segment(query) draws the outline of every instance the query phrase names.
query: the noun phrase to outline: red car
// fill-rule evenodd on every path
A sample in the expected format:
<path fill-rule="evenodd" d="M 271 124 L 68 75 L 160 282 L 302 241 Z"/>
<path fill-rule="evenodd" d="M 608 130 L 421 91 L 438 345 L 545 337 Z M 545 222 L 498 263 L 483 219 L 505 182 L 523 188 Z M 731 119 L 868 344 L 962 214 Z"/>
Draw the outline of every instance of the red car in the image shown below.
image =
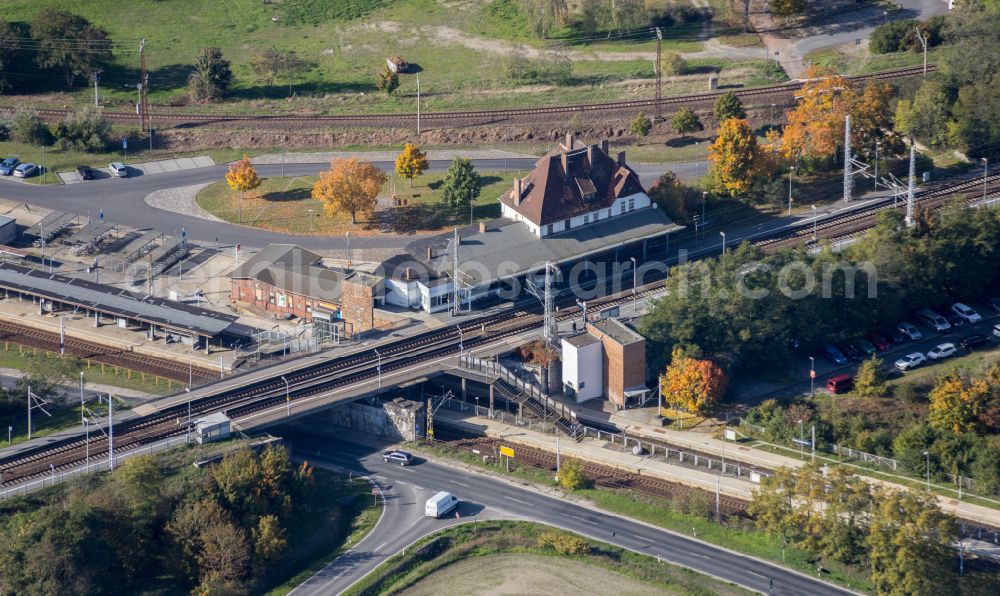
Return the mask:
<path fill-rule="evenodd" d="M 873 344 L 878 351 L 883 352 L 887 350 L 891 347 L 891 344 L 887 338 L 880 334 L 876 333 L 872 333 L 864 336 L 867 340 Z"/>

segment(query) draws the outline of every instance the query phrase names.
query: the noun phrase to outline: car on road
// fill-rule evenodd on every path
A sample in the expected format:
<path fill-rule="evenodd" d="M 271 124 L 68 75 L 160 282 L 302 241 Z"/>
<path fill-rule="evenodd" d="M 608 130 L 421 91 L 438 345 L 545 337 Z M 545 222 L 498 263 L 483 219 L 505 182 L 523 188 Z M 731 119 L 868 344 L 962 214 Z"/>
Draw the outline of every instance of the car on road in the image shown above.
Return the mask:
<path fill-rule="evenodd" d="M 972 324 L 978 323 L 982 321 L 981 315 L 976 311 L 963 303 L 957 302 L 951 306 L 951 308 L 954 314 L 960 317 L 964 320 Z"/>
<path fill-rule="evenodd" d="M 948 342 L 939 344 L 927 352 L 927 358 L 930 360 L 937 360 L 951 357 L 957 353 L 957 348 L 953 343 Z"/>
<path fill-rule="evenodd" d="M 929 309 L 921 309 L 916 314 L 917 318 L 926 325 L 939 332 L 945 331 L 951 328 L 950 323 L 943 317 L 939 314 Z"/>
<path fill-rule="evenodd" d="M 900 322 L 897 327 L 897 331 L 902 335 L 908 339 L 914 341 L 922 339 L 922 333 L 914 324 L 907 322 Z"/>
<path fill-rule="evenodd" d="M 393 450 L 383 453 L 383 459 L 385 463 L 397 463 L 402 466 L 406 466 L 411 464 L 413 460 L 412 455 L 408 452 L 397 450 Z"/>
<path fill-rule="evenodd" d="M 880 333 L 871 333 L 864 336 L 866 340 L 870 342 L 879 351 L 886 351 L 890 349 L 892 344 L 885 336 Z"/>
<path fill-rule="evenodd" d="M 915 352 L 902 357 L 895 362 L 894 366 L 901 371 L 906 371 L 918 367 L 926 361 L 926 357 L 921 352 Z"/>
<path fill-rule="evenodd" d="M 32 163 L 26 162 L 18 165 L 14 170 L 13 176 L 23 178 L 27 178 L 39 173 L 39 167 Z"/>
<path fill-rule="evenodd" d="M 18 158 L 14 157 L 9 157 L 0 162 L 0 175 L 8 176 L 12 175 L 16 166 L 20 163 Z"/>
<path fill-rule="evenodd" d="M 113 162 L 109 164 L 108 169 L 112 176 L 122 178 L 129 177 L 128 171 L 126 166 L 121 162 Z"/>
<path fill-rule="evenodd" d="M 430 517 L 439 518 L 456 508 L 459 502 L 455 495 L 441 490 L 425 502 L 425 516 Z"/>
<path fill-rule="evenodd" d="M 868 357 L 876 355 L 877 351 L 873 343 L 864 338 L 858 338 L 851 341 L 851 345 L 860 351 Z"/>
<path fill-rule="evenodd" d="M 978 334 L 973 334 L 962 338 L 959 342 L 959 345 L 965 350 L 970 352 L 977 348 L 989 345 L 991 340 L 987 336 Z"/>
<path fill-rule="evenodd" d="M 80 165 L 76 167 L 76 171 L 82 180 L 94 180 L 94 173 L 93 169 L 89 166 L 85 165 Z"/>
<path fill-rule="evenodd" d="M 836 365 L 843 365 L 847 363 L 847 359 L 841 351 L 833 344 L 824 344 L 823 349 L 825 357 Z"/>
<path fill-rule="evenodd" d="M 864 359 L 864 353 L 860 349 L 849 343 L 841 343 L 836 345 L 844 355 L 850 360 L 859 361 Z"/>

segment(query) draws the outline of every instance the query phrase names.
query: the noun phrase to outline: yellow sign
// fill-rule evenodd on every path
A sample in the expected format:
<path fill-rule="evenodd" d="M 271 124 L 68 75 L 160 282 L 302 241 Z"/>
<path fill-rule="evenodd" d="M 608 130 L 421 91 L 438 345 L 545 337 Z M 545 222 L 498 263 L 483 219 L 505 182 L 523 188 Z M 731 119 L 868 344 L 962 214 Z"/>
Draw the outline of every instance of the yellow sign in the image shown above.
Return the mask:
<path fill-rule="evenodd" d="M 501 455 L 509 457 L 514 457 L 514 450 L 511 448 L 504 446 L 500 446 L 500 447 L 499 451 Z"/>

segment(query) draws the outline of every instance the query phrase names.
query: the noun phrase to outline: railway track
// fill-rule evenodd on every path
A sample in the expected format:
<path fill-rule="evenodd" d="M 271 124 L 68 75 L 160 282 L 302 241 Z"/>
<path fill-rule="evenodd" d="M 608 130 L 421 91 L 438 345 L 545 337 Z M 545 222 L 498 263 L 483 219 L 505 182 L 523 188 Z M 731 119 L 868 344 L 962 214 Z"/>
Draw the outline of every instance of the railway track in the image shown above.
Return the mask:
<path fill-rule="evenodd" d="M 311 114 L 195 114 L 158 111 L 150 113 L 151 121 L 158 126 L 205 126 L 215 124 L 248 124 L 265 127 L 332 127 L 340 125 L 389 128 L 414 126 L 418 118 L 417 113 L 384 113 L 333 115 Z M 635 100 L 545 107 L 420 113 L 419 119 L 427 124 L 443 126 L 478 125 L 497 123 L 528 122 L 557 118 L 567 118 L 575 114 L 605 114 L 622 113 L 633 114 L 640 110 L 656 110 L 656 99 Z M 797 81 L 737 91 L 737 95 L 748 105 L 757 105 L 754 100 L 773 95 L 787 95 L 802 87 Z M 675 106 L 709 104 L 727 91 L 710 92 L 661 98 L 660 107 L 669 109 Z M 873 78 L 888 81 L 923 74 L 922 66 L 891 70 L 864 76 L 844 77 L 855 83 Z M 48 121 L 61 120 L 75 111 L 67 109 L 38 109 L 39 116 Z M 103 115 L 115 122 L 135 122 L 138 117 L 134 112 L 105 111 Z M 11 106 L 0 106 L 0 112 L 11 114 L 15 108 Z M 935 65 L 929 65 L 929 70 L 935 70 Z"/>
<path fill-rule="evenodd" d="M 599 487 L 638 492 L 653 497 L 671 500 L 696 494 L 705 497 L 707 503 L 714 503 L 715 495 L 703 490 L 645 475 L 641 475 L 588 461 L 574 458 L 579 462 L 588 479 Z M 556 468 L 556 455 L 551 452 L 538 449 L 507 440 L 505 444 L 516 444 L 515 465 L 525 465 L 555 474 Z M 446 442 L 454 447 L 468 450 L 475 449 L 489 453 L 496 459 L 500 442 L 496 439 L 488 437 L 454 439 Z M 720 495 L 720 513 L 727 515 L 746 515 L 747 501 L 729 496 Z"/>
<path fill-rule="evenodd" d="M 283 404 L 288 396 L 294 400 L 314 396 L 375 378 L 380 364 L 382 373 L 420 365 L 434 359 L 457 353 L 459 340 L 467 350 L 537 329 L 542 323 L 541 306 L 533 305 L 492 314 L 453 326 L 398 340 L 373 348 L 307 366 L 285 374 L 288 385 L 281 379 L 260 380 L 170 407 L 151 415 L 116 424 L 114 450 L 118 452 L 153 441 L 188 432 L 186 418 L 222 411 L 235 420 Z M 19 482 L 55 471 L 71 468 L 83 462 L 88 446 L 82 436 L 67 438 L 0 460 L 5 484 Z M 817 223 L 817 234 L 822 237 L 841 236 L 870 227 L 878 210 L 891 207 L 891 200 L 869 204 L 858 213 L 852 212 Z M 982 181 L 978 180 L 921 194 L 918 199 L 921 206 L 942 205 L 956 194 L 982 188 Z M 811 234 L 811 226 L 805 225 L 755 243 L 769 250 L 805 242 L 804 234 Z M 624 292 L 588 302 L 588 308 L 600 309 L 635 300 L 629 287 Z M 557 299 L 559 322 L 579 317 L 579 310 L 572 296 L 562 296 Z M 636 297 L 645 299 L 663 286 L 658 280 L 637 288 Z M 95 453 L 108 450 L 108 439 L 101 437 L 90 441 L 89 451 Z M 1000 182 L 1000 175 L 987 179 L 988 186 Z"/>
<path fill-rule="evenodd" d="M 132 351 L 111 348 L 105 345 L 69 336 L 65 337 L 65 353 L 111 366 L 115 366 L 146 373 L 181 382 L 188 382 L 189 368 L 186 363 L 176 362 Z M 0 321 L 0 340 L 59 354 L 60 348 L 59 334 L 57 334 L 9 321 Z M 200 367 L 191 367 L 192 379 L 205 380 L 216 377 L 216 372 Z"/>

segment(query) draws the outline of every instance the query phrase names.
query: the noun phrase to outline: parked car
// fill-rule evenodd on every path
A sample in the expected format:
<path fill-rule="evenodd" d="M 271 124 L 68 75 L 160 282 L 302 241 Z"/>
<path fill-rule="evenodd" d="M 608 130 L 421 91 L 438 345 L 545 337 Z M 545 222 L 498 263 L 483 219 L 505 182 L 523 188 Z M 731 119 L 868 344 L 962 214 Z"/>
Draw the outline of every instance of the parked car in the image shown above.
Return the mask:
<path fill-rule="evenodd" d="M 894 363 L 895 367 L 901 371 L 906 371 L 918 367 L 926 361 L 926 357 L 921 352 L 915 352 L 900 358 Z"/>
<path fill-rule="evenodd" d="M 981 322 L 982 318 L 977 311 L 966 305 L 963 303 L 957 302 L 950 307 L 954 313 L 969 323 L 974 324 Z"/>
<path fill-rule="evenodd" d="M 39 173 L 39 168 L 35 164 L 26 162 L 20 164 L 14 169 L 13 176 L 23 178 L 27 178 Z"/>
<path fill-rule="evenodd" d="M 826 344 L 823 346 L 824 356 L 836 365 L 843 365 L 847 363 L 847 359 L 841 351 L 833 344 Z"/>
<path fill-rule="evenodd" d="M 835 394 L 845 393 L 853 388 L 854 378 L 851 374 L 842 374 L 830 378 L 827 380 L 826 387 L 829 392 Z"/>
<path fill-rule="evenodd" d="M 931 360 L 938 360 L 953 356 L 957 353 L 957 348 L 953 343 L 947 342 L 938 345 L 928 351 L 927 358 Z"/>
<path fill-rule="evenodd" d="M 425 506 L 425 515 L 429 517 L 439 518 L 456 508 L 459 502 L 456 496 L 444 491 L 437 493 L 426 501 Z"/>
<path fill-rule="evenodd" d="M 989 301 L 990 306 L 998 313 L 1000 313 L 1000 297 L 991 297 Z"/>
<path fill-rule="evenodd" d="M 994 336 L 1000 337 L 1000 324 L 995 324 L 992 331 Z"/>
<path fill-rule="evenodd" d="M 109 164 L 108 169 L 112 176 L 115 177 L 124 178 L 129 176 L 127 168 L 123 163 L 119 162 L 113 162 Z"/>
<path fill-rule="evenodd" d="M 956 314 L 952 313 L 948 314 L 946 318 L 953 328 L 957 328 L 963 326 L 967 320 Z"/>
<path fill-rule="evenodd" d="M 891 342 L 885 336 L 880 333 L 872 333 L 865 335 L 865 339 L 871 343 L 879 351 L 888 351 L 891 347 Z"/>
<path fill-rule="evenodd" d="M 922 333 L 914 324 L 907 322 L 901 322 L 897 327 L 897 331 L 908 339 L 914 341 L 922 339 Z"/>
<path fill-rule="evenodd" d="M 864 359 L 864 353 L 858 348 L 848 343 L 842 343 L 837 345 L 841 352 L 850 360 L 859 361 Z"/>
<path fill-rule="evenodd" d="M 412 464 L 412 455 L 407 452 L 399 450 L 394 450 L 383 453 L 383 459 L 385 463 L 397 463 L 402 466 L 406 466 Z"/>
<path fill-rule="evenodd" d="M 919 320 L 938 332 L 945 331 L 951 328 L 950 323 L 943 317 L 937 313 L 929 309 L 922 309 L 915 314 Z"/>
<path fill-rule="evenodd" d="M 965 350 L 970 352 L 977 348 L 991 344 L 988 336 L 977 334 L 964 337 L 959 341 L 959 345 Z"/>
<path fill-rule="evenodd" d="M 84 165 L 80 165 L 75 169 L 82 180 L 94 180 L 94 174 L 93 170 L 90 166 Z"/>
<path fill-rule="evenodd" d="M 858 338 L 851 341 L 851 345 L 869 357 L 876 355 L 877 351 L 873 343 L 864 338 Z"/>
<path fill-rule="evenodd" d="M 896 327 L 891 329 L 887 329 L 882 332 L 882 336 L 886 338 L 893 344 L 900 344 L 908 340 L 908 337 L 901 332 Z"/>
<path fill-rule="evenodd" d="M 9 157 L 0 162 L 0 175 L 8 176 L 12 175 L 16 166 L 20 163 L 18 158 L 14 157 Z"/>

